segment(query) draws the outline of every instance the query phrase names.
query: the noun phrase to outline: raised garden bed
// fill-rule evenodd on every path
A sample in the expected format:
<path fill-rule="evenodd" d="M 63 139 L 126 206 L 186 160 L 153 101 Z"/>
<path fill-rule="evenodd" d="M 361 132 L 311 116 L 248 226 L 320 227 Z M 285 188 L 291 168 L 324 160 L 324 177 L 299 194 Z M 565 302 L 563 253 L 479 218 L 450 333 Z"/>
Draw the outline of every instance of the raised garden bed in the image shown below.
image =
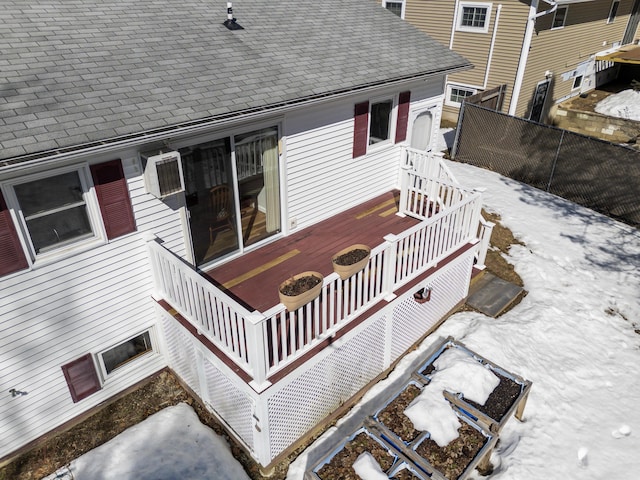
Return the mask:
<path fill-rule="evenodd" d="M 419 473 L 410 465 L 406 463 L 402 463 L 397 466 L 393 468 L 391 472 L 389 472 L 389 480 L 427 480 L 431 477 Z"/>
<path fill-rule="evenodd" d="M 459 392 L 444 392 L 445 397 L 461 411 L 494 433 L 499 432 L 514 412 L 517 419 L 521 420 L 531 386 L 531 382 L 525 380 L 509 372 L 466 348 L 465 346 L 449 337 L 437 351 L 417 371 L 418 375 L 424 379 L 425 383 L 430 382 L 433 376 L 438 373 L 433 364 L 443 352 L 450 348 L 455 348 L 466 353 L 477 362 L 487 368 L 501 381 L 491 393 L 483 405 L 466 398 Z"/>
<path fill-rule="evenodd" d="M 465 480 L 476 468 L 482 476 L 492 473 L 490 455 L 498 440 L 498 433 L 513 414 L 520 420 L 532 383 L 495 365 L 449 337 L 433 349 L 431 354 L 407 379 L 405 384 L 395 388 L 381 397 L 376 411 L 361 422 L 361 428 L 306 473 L 316 480 L 331 480 L 336 479 L 361 480 L 352 466 L 364 452 L 369 452 L 391 480 Z M 449 349 L 456 349 L 450 351 L 438 361 L 439 356 Z M 449 392 L 450 388 L 459 389 L 459 392 Z M 464 399 L 463 392 L 470 397 Z"/>
<path fill-rule="evenodd" d="M 483 448 L 488 443 L 489 438 L 480 431 L 479 428 L 473 425 L 464 417 L 458 432 L 459 436 L 444 447 L 440 447 L 436 442 L 427 437 L 420 441 L 415 448 L 415 452 L 423 458 L 446 478 L 450 480 L 456 480 L 465 472 L 475 467 L 474 461 Z"/>
<path fill-rule="evenodd" d="M 315 475 L 321 480 L 361 480 L 353 468 L 353 464 L 362 453 L 369 452 L 381 467 L 383 471 L 388 471 L 398 459 L 397 455 L 391 452 L 387 446 L 370 432 L 363 428 L 353 434 L 330 455 L 327 458 L 324 462 L 314 469 Z"/>
<path fill-rule="evenodd" d="M 405 444 L 409 444 L 417 438 L 421 432 L 414 428 L 412 421 L 403 412 L 421 392 L 423 388 L 415 382 L 410 383 L 382 409 L 373 417 L 385 426 L 402 440 Z"/>

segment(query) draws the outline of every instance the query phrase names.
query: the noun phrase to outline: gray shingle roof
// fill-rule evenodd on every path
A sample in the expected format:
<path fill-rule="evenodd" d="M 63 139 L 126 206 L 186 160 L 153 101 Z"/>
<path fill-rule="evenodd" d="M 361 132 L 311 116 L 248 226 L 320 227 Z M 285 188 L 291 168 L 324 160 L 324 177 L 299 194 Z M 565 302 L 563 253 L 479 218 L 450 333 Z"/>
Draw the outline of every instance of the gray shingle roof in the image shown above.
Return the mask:
<path fill-rule="evenodd" d="M 233 13 L 244 30 L 231 32 L 221 24 L 226 18 L 226 0 L 4 0 L 0 14 L 0 160 L 120 137 L 253 109 L 264 108 L 316 96 L 324 96 L 398 79 L 466 67 L 468 62 L 370 0 L 236 0 Z"/>

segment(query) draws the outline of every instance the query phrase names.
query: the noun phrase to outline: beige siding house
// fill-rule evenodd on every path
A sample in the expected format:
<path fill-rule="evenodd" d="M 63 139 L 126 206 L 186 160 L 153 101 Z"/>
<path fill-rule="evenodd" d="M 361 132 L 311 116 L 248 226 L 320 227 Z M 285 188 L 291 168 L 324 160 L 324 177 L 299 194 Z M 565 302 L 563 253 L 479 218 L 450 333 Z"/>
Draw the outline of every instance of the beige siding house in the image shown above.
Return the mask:
<path fill-rule="evenodd" d="M 400 13 L 404 19 L 468 59 L 474 65 L 474 69 L 449 75 L 447 79 L 445 105 L 443 112 L 443 119 L 456 120 L 462 98 L 506 83 L 507 88 L 502 110 L 518 116 L 544 121 L 556 103 L 594 88 L 615 78 L 618 73 L 614 63 L 596 61 L 596 54 L 637 40 L 639 0 L 505 0 L 500 2 L 455 0 L 406 0 L 391 2 L 382 0 L 382 5 L 395 13 Z"/>

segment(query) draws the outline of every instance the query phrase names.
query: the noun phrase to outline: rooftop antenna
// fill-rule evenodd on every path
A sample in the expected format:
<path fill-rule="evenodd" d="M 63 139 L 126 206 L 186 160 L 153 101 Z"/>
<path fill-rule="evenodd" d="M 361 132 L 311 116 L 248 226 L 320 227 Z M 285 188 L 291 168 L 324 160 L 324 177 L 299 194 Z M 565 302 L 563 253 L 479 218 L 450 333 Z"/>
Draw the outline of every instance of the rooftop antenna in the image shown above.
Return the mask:
<path fill-rule="evenodd" d="M 235 18 L 233 17 L 233 13 L 232 2 L 228 0 L 227 5 L 227 20 L 222 24 L 230 30 L 243 30 L 244 28 L 237 23 Z"/>

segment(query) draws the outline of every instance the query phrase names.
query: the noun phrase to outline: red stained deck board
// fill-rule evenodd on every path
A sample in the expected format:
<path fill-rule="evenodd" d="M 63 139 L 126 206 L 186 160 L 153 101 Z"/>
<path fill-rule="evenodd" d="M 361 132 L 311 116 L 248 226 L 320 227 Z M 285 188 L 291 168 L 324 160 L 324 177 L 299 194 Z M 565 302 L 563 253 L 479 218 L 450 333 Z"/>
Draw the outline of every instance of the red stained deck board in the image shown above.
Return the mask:
<path fill-rule="evenodd" d="M 386 202 L 397 198 L 398 192 L 394 190 L 367 202 L 256 250 L 207 272 L 217 285 L 222 285 L 266 264 L 279 257 L 295 250 L 301 252 L 259 273 L 226 291 L 250 309 L 265 311 L 279 303 L 277 288 L 280 283 L 289 277 L 303 271 L 316 271 L 326 276 L 332 273 L 331 257 L 338 251 L 352 244 L 366 244 L 373 248 L 384 241 L 383 237 L 389 233 L 398 234 L 419 222 L 414 219 L 393 214 L 382 216 L 392 208 L 397 208 L 397 204 L 392 202 L 383 207 L 372 211 L 376 207 Z"/>

